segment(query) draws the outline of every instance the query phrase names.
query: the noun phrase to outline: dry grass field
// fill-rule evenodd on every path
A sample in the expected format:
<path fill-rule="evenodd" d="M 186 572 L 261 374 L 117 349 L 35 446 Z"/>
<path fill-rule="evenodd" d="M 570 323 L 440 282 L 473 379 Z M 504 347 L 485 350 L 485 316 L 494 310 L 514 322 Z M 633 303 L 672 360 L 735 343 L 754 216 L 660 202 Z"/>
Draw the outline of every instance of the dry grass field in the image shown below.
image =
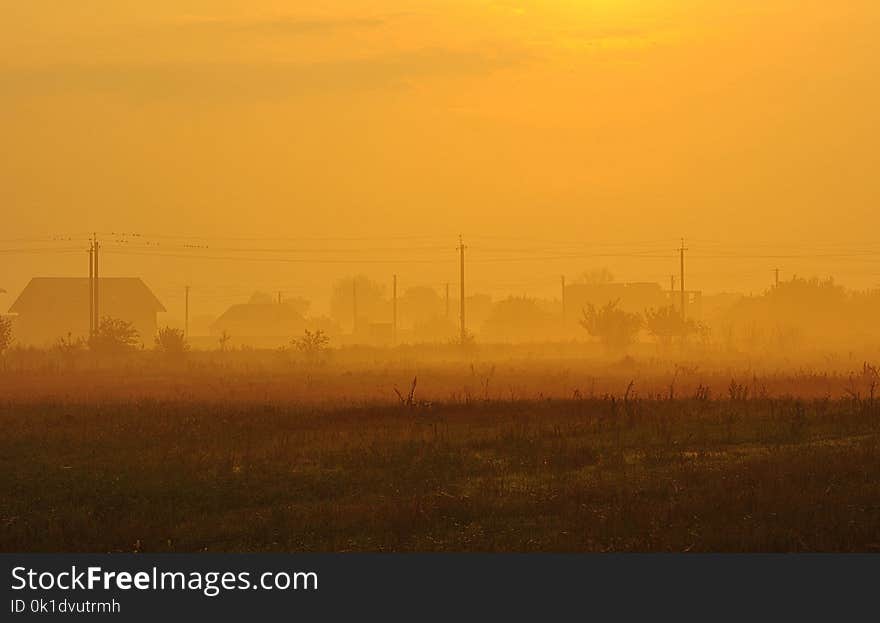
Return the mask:
<path fill-rule="evenodd" d="M 113 362 L 18 362 L 0 375 L 0 551 L 862 551 L 880 549 L 880 405 L 874 398 L 877 370 L 861 363 L 848 373 L 713 371 L 622 362 L 608 364 L 520 359 L 413 364 L 402 361 L 339 361 L 313 366 L 278 362 L 273 354 L 238 354 L 225 360 L 193 354 L 189 361 L 172 364 L 140 356 Z"/>

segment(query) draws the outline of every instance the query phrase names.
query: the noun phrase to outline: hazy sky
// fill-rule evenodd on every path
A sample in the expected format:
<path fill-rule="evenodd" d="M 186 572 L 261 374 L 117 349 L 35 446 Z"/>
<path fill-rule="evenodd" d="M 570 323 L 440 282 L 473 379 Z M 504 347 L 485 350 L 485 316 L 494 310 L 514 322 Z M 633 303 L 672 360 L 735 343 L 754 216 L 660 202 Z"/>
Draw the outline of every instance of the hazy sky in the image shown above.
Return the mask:
<path fill-rule="evenodd" d="M 772 281 L 773 267 L 801 274 L 834 274 L 846 285 L 865 287 L 880 284 L 880 179 L 876 167 L 880 130 L 880 7 L 875 0 L 605 0 L 593 1 L 361 0 L 300 2 L 225 0 L 0 0 L 0 204 L 3 216 L 0 282 L 7 304 L 32 274 L 84 274 L 83 232 L 104 231 L 106 275 L 140 274 L 173 309 L 188 281 L 211 312 L 257 288 L 325 299 L 333 277 L 357 271 L 382 279 L 398 271 L 404 284 L 457 282 L 455 246 L 460 231 L 471 248 L 473 289 L 552 295 L 559 276 L 606 265 L 623 280 L 663 280 L 678 269 L 674 250 L 680 236 L 688 237 L 693 288 L 759 290 Z M 70 254 L 12 251 L 44 246 L 71 250 Z M 74 241 L 39 244 L 43 236 L 72 236 Z M 123 243 L 108 232 L 141 232 Z"/>

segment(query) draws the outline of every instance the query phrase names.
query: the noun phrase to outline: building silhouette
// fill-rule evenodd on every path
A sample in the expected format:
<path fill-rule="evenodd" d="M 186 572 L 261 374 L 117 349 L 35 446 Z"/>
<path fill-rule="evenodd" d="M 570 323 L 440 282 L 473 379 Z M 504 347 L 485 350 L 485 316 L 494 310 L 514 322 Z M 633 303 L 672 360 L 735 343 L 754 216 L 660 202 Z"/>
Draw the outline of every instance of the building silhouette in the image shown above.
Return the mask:
<path fill-rule="evenodd" d="M 57 278 L 40 277 L 31 279 L 8 311 L 15 316 L 14 332 L 17 343 L 28 346 L 45 346 L 68 334 L 74 337 L 88 337 L 90 323 L 89 278 Z M 117 318 L 131 323 L 137 330 L 142 343 L 149 345 L 157 331 L 157 313 L 167 311 L 146 284 L 139 278 L 101 277 L 98 282 L 98 307 L 100 316 Z"/>
<path fill-rule="evenodd" d="M 276 338 L 286 341 L 292 336 L 300 335 L 309 325 L 301 312 L 293 306 L 283 302 L 279 303 L 252 302 L 233 305 L 211 324 L 210 330 L 213 335 L 219 335 L 225 332 L 238 338 Z"/>

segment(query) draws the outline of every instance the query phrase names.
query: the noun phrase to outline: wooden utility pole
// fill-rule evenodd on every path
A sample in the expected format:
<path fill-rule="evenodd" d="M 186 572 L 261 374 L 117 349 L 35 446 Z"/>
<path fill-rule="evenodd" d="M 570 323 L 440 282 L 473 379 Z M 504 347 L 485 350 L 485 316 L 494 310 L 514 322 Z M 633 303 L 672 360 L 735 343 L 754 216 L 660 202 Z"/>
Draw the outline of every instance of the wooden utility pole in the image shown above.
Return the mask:
<path fill-rule="evenodd" d="M 99 277 L 99 253 L 100 245 L 97 239 L 96 235 L 94 235 L 93 248 L 93 257 L 94 261 L 93 280 L 94 285 L 93 290 L 94 298 L 94 302 L 93 306 L 94 312 L 93 320 L 94 324 L 94 330 L 97 334 L 100 328 L 100 290 L 99 286 L 100 282 Z"/>
<path fill-rule="evenodd" d="M 688 249 L 684 245 L 684 237 L 681 240 L 681 247 L 679 248 L 680 256 L 680 286 L 681 308 L 680 312 L 683 320 L 686 318 L 686 303 L 685 280 L 685 253 Z"/>
<path fill-rule="evenodd" d="M 89 257 L 89 335 L 90 337 L 94 336 L 95 329 L 94 300 L 94 245 L 91 241 L 88 253 Z"/>
<path fill-rule="evenodd" d="M 448 320 L 450 309 L 450 293 L 449 286 L 450 286 L 449 282 L 446 282 L 445 287 L 445 316 Z"/>
<path fill-rule="evenodd" d="M 565 277 L 563 274 L 561 277 L 561 293 L 562 315 L 562 321 L 564 327 L 566 320 L 566 282 Z"/>
<path fill-rule="evenodd" d="M 398 327 L 397 306 L 397 276 L 395 273 L 393 276 L 393 306 L 392 313 L 393 311 L 392 328 L 392 343 L 396 344 L 397 340 Z"/>
<path fill-rule="evenodd" d="M 185 318 L 184 337 L 188 339 L 189 335 L 189 300 L 190 286 L 186 284 L 185 289 Z"/>
<path fill-rule="evenodd" d="M 779 268 L 776 268 L 775 271 L 775 287 L 778 288 L 779 286 Z"/>
<path fill-rule="evenodd" d="M 459 240 L 460 264 L 460 330 L 461 344 L 464 345 L 467 339 L 465 312 L 465 247 L 461 234 Z"/>

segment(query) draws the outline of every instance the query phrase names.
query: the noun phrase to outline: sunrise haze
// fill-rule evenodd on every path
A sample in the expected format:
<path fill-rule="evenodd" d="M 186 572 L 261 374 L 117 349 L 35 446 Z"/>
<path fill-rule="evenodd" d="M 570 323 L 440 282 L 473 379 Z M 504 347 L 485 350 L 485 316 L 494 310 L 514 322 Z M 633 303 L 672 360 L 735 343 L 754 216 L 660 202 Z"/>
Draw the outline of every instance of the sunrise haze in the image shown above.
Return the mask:
<path fill-rule="evenodd" d="M 104 275 L 143 276 L 171 310 L 181 307 L 183 284 L 192 284 L 203 311 L 217 312 L 258 289 L 311 298 L 324 309 L 333 280 L 359 271 L 383 282 L 398 272 L 404 284 L 437 287 L 457 279 L 456 237 L 462 232 L 470 250 L 472 291 L 552 296 L 559 276 L 607 266 L 619 280 L 663 282 L 678 269 L 675 247 L 687 236 L 691 284 L 705 291 L 759 292 L 771 284 L 776 266 L 786 275 L 831 276 L 851 288 L 875 287 L 880 282 L 877 201 L 880 182 L 873 168 L 878 135 L 877 24 L 880 12 L 875 2 L 717 1 L 396 2 L 387 0 L 310 3 L 175 0 L 53 2 L 3 2 L 0 24 L 0 113 L 5 120 L 0 171 L 6 303 L 34 276 L 85 276 L 88 232 L 98 232 L 105 241 Z"/>

